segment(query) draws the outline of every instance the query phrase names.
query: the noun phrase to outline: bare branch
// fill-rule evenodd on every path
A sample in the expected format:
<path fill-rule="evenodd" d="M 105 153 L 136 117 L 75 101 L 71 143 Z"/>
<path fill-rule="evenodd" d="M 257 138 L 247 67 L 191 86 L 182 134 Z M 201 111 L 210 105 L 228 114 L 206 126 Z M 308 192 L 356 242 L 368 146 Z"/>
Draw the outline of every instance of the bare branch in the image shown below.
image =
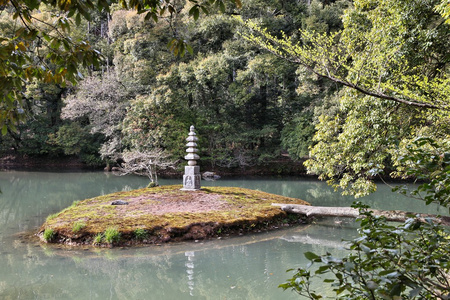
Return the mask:
<path fill-rule="evenodd" d="M 143 152 L 137 150 L 129 151 L 122 153 L 122 158 L 124 161 L 119 170 L 120 175 L 134 174 L 142 176 L 147 176 L 152 183 L 158 184 L 158 180 L 157 171 L 161 169 L 175 168 L 176 161 L 170 159 L 170 155 L 166 152 L 160 149 L 153 149 L 149 151 Z"/>

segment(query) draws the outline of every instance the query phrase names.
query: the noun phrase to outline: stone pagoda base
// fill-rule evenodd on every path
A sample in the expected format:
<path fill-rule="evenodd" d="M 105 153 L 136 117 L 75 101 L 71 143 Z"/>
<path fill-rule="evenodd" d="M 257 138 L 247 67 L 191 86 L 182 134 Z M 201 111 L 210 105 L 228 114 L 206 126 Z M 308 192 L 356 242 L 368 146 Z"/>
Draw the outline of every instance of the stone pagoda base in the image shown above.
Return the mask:
<path fill-rule="evenodd" d="M 183 186 L 182 190 L 190 191 L 199 190 L 201 186 L 201 182 L 200 167 L 198 166 L 185 166 L 185 175 L 183 175 Z"/>

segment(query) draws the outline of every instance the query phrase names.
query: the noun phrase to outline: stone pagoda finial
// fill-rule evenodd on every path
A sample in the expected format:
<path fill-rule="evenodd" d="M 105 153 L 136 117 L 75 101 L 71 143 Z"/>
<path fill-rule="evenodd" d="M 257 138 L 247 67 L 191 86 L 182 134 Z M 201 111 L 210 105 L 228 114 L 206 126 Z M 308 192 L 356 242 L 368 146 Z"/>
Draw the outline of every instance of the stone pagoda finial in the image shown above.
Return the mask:
<path fill-rule="evenodd" d="M 196 135 L 194 125 L 190 126 L 190 131 L 186 140 L 188 143 L 185 145 L 188 147 L 186 151 L 188 153 L 185 157 L 186 160 L 188 160 L 188 166 L 185 166 L 185 173 L 183 177 L 183 186 L 182 190 L 199 190 L 201 186 L 200 185 L 201 176 L 200 173 L 200 168 L 197 164 L 197 160 L 200 159 L 199 155 L 195 153 L 198 152 L 196 141 L 198 141 Z"/>
<path fill-rule="evenodd" d="M 198 163 L 195 161 L 201 158 L 195 153 L 198 152 L 196 141 L 198 141 L 198 139 L 196 136 L 195 129 L 193 125 L 191 125 L 189 135 L 190 136 L 185 140 L 189 142 L 185 145 L 188 147 L 186 151 L 188 153 L 185 157 L 186 160 L 188 160 L 188 165 L 190 166 L 194 166 Z"/>

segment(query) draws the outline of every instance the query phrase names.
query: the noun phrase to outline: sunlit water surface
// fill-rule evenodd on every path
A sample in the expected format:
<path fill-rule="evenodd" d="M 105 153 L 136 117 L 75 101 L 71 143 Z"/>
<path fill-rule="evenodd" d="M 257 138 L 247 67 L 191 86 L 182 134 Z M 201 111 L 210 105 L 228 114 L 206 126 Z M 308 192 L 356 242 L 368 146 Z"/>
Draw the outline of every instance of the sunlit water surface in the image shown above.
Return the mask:
<path fill-rule="evenodd" d="M 47 216 L 68 206 L 75 201 L 113 192 L 144 187 L 148 183 L 145 178 L 132 176 L 120 177 L 100 172 L 69 173 L 0 171 L 0 178 L 0 280 L 0 299 L 229 299 L 299 299 L 292 291 L 284 291 L 276 287 L 293 273 L 285 273 L 287 269 L 307 265 L 303 253 L 309 250 L 318 253 L 330 252 L 343 256 L 342 239 L 350 239 L 356 235 L 354 221 L 337 222 L 333 219 L 325 219 L 314 225 L 283 229 L 278 231 L 247 236 L 148 247 L 103 249 L 87 248 L 75 248 L 27 242 L 22 237 L 24 233 L 37 230 Z M 219 185 L 244 187 L 302 199 L 315 205 L 330 206 L 348 206 L 355 200 L 335 193 L 325 183 L 301 178 L 275 179 L 260 179 L 224 179 L 214 182 L 202 182 L 203 186 Z M 378 192 L 361 200 L 377 209 L 396 209 L 419 212 L 445 213 L 432 206 L 424 206 L 421 201 L 404 198 L 391 192 L 389 187 L 380 186 Z M 160 180 L 160 184 L 180 184 L 180 180 Z"/>

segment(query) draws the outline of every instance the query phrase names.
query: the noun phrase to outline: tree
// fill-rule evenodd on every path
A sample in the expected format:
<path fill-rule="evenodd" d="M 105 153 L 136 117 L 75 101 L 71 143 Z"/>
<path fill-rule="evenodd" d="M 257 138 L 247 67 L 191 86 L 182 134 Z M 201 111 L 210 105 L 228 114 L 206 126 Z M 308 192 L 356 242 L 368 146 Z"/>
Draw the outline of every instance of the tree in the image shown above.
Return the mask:
<path fill-rule="evenodd" d="M 251 21 L 245 23 L 259 34 L 243 33 L 244 37 L 276 55 L 306 67 L 315 74 L 355 90 L 365 95 L 418 107 L 429 108 L 448 108 L 447 88 L 449 81 L 446 68 L 448 61 L 448 26 L 443 23 L 447 20 L 434 12 L 442 2 L 437 0 L 430 3 L 415 3 L 411 6 L 411 1 L 406 0 L 395 3 L 388 1 L 354 1 L 355 9 L 347 11 L 343 18 L 345 29 L 328 34 L 321 34 L 313 31 L 299 30 L 300 38 L 294 39 L 283 34 L 281 38 L 271 34 Z M 401 14 L 405 11 L 409 14 Z"/>
<path fill-rule="evenodd" d="M 362 196 L 375 190 L 374 177 L 391 168 L 393 176 L 416 178 L 425 181 L 412 191 L 400 186 L 397 191 L 423 199 L 427 204 L 434 202 L 448 208 L 450 195 L 449 140 L 449 104 L 450 100 L 449 51 L 448 1 L 412 1 L 358 0 L 343 16 L 344 29 L 335 33 L 319 34 L 302 30 L 298 36 L 272 35 L 251 22 L 246 23 L 258 36 L 244 32 L 245 37 L 278 56 L 306 67 L 311 73 L 347 87 L 339 92 L 338 109 L 320 109 L 310 160 L 306 163 L 310 172 L 315 173 L 346 193 Z M 348 256 L 341 258 L 307 252 L 305 256 L 312 264 L 321 264 L 317 269 L 299 268 L 291 279 L 280 287 L 295 291 L 306 298 L 319 299 L 329 295 L 314 291 L 312 284 L 319 280 L 332 286 L 330 290 L 336 299 L 450 299 L 449 273 L 450 269 L 448 237 L 450 232 L 430 219 L 423 222 L 414 216 L 399 226 L 392 226 L 383 218 L 375 218 L 368 207 L 360 207 L 363 214 L 358 238 L 350 242 Z"/>
<path fill-rule="evenodd" d="M 170 154 L 166 153 L 159 149 L 152 149 L 152 150 L 143 152 L 135 150 L 131 151 L 124 151 L 121 156 L 123 162 L 119 169 L 120 175 L 135 174 L 143 176 L 147 176 L 150 180 L 149 187 L 156 186 L 158 185 L 158 176 L 157 174 L 159 169 L 174 168 L 176 162 L 169 159 Z"/>
<path fill-rule="evenodd" d="M 110 159 L 115 160 L 118 153 L 123 150 L 120 127 L 126 113 L 126 110 L 129 105 L 130 95 L 126 88 L 118 79 L 113 70 L 101 76 L 92 76 L 82 81 L 75 93 L 70 95 L 64 100 L 65 106 L 62 111 L 62 118 L 73 120 L 83 123 L 89 128 L 92 134 L 101 133 L 104 137 L 104 141 L 100 151 L 103 159 Z"/>
<path fill-rule="evenodd" d="M 110 2 L 104 1 L 54 1 L 46 0 L 42 1 L 0 0 L 1 11 L 11 15 L 16 24 L 10 32 L 2 31 L 0 51 L 0 88 L 2 92 L 0 100 L 0 125 L 3 135 L 7 133 L 8 128 L 15 129 L 17 123 L 26 116 L 26 108 L 23 104 L 22 90 L 25 84 L 34 80 L 49 83 L 56 83 L 64 85 L 68 81 L 74 83 L 82 77 L 82 69 L 93 66 L 98 69 L 101 58 L 100 52 L 92 48 L 89 42 L 82 39 L 76 40 L 69 35 L 74 25 L 79 26 L 83 20 L 91 21 L 93 11 L 103 11 L 110 12 L 111 7 L 117 3 L 125 9 L 132 9 L 145 16 L 145 20 L 153 19 L 154 21 L 176 13 L 175 8 L 172 1 L 138 0 L 126 1 L 122 0 Z M 225 11 L 225 2 L 229 2 L 237 6 L 241 6 L 240 0 L 212 0 L 205 3 L 199 3 L 194 0 L 188 0 L 191 5 L 189 13 L 194 19 L 198 19 L 201 11 L 207 13 L 210 6 L 214 5 Z M 185 41 L 176 38 L 169 44 L 175 54 L 183 55 L 186 50 L 190 50 Z M 40 10 L 47 6 L 55 12 L 51 21 L 40 17 Z"/>
<path fill-rule="evenodd" d="M 247 22 L 248 26 L 257 32 L 260 36 L 244 33 L 245 37 L 276 55 L 305 67 L 314 74 L 347 87 L 340 92 L 339 109 L 317 116 L 316 132 L 310 158 L 307 162 L 308 170 L 338 188 L 342 188 L 344 192 L 360 196 L 375 190 L 374 178 L 390 167 L 402 168 L 399 162 L 394 160 L 395 154 L 419 136 L 427 136 L 437 139 L 448 139 L 449 98 L 449 43 L 448 34 L 450 27 L 445 23 L 446 19 L 435 11 L 442 1 L 421 2 L 411 1 L 354 1 L 354 8 L 348 10 L 343 17 L 344 29 L 328 34 L 322 34 L 301 30 L 298 41 L 285 35 L 280 38 L 268 33 L 251 22 Z"/>

